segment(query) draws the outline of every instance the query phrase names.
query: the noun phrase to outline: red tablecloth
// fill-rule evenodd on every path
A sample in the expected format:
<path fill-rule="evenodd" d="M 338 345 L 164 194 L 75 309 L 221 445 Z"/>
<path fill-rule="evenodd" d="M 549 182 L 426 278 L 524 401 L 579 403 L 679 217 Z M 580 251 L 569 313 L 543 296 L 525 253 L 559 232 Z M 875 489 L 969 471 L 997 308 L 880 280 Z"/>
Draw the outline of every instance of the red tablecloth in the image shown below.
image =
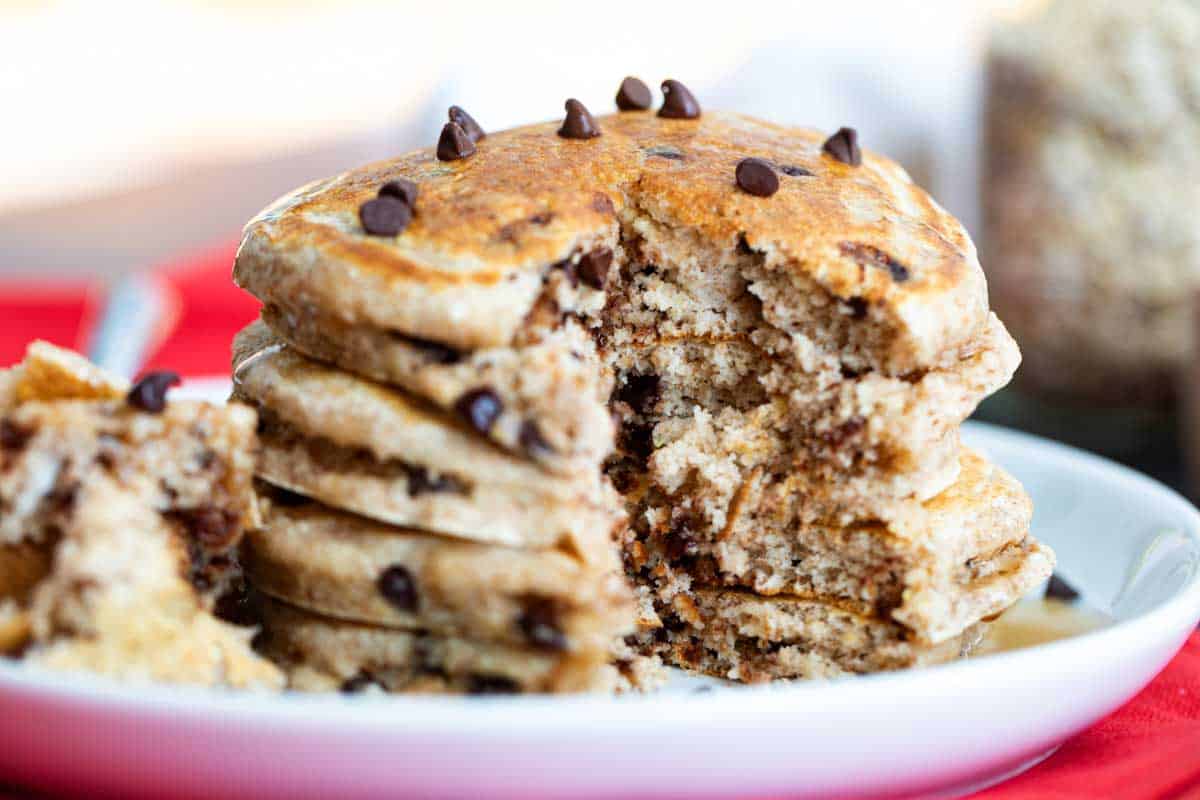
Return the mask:
<path fill-rule="evenodd" d="M 1061 800 L 1067 798 L 1111 798 L 1115 800 L 1200 800 L 1200 632 L 1188 642 L 1166 670 L 1126 706 L 1068 742 L 1049 759 L 1024 774 L 976 796 L 980 800 Z M 228 372 L 230 340 L 235 332 L 256 317 L 257 302 L 234 287 L 229 278 L 234 247 L 227 244 L 163 267 L 168 291 L 174 292 L 181 310 L 173 330 L 149 357 L 149 367 L 173 369 L 185 375 L 214 375 Z M 0 319 L 18 322 L 0 327 L 0 363 L 16 362 L 29 338 L 38 337 L 71 347 L 86 348 L 98 305 L 96 286 L 82 285 L 11 282 L 0 284 Z"/>

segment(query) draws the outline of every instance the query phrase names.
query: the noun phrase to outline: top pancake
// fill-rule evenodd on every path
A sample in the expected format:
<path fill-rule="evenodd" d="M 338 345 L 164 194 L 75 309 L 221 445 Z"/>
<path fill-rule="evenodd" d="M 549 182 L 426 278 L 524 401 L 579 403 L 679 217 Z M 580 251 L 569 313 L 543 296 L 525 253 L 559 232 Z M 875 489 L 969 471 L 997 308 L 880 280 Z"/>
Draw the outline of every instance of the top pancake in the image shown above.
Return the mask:
<path fill-rule="evenodd" d="M 974 338 L 987 321 L 986 287 L 973 245 L 962 227 L 890 160 L 866 151 L 861 167 L 843 164 L 821 151 L 825 133 L 775 125 L 738 115 L 710 112 L 695 120 L 664 119 L 647 110 L 600 117 L 601 136 L 586 141 L 561 138 L 554 121 L 487 135 L 471 157 L 442 163 L 430 147 L 313 183 L 278 200 L 248 224 L 236 262 L 235 280 L 263 300 L 314 305 L 346 320 L 464 349 L 509 345 L 537 299 L 550 266 L 584 249 L 617 245 L 619 231 L 640 217 L 694 232 L 706 247 L 737 249 L 740 242 L 763 255 L 767 268 L 791 273 L 801 286 L 810 280 L 840 299 L 865 299 L 896 337 L 879 339 L 881 348 L 902 342 L 904 369 L 923 367 Z M 395 237 L 366 235 L 357 211 L 388 180 L 404 177 L 421 186 L 411 226 Z M 771 198 L 756 197 L 739 189 L 733 177 L 738 161 L 753 156 L 813 173 L 796 177 L 780 174 L 781 189 Z M 580 307 L 598 305 L 584 286 Z"/>

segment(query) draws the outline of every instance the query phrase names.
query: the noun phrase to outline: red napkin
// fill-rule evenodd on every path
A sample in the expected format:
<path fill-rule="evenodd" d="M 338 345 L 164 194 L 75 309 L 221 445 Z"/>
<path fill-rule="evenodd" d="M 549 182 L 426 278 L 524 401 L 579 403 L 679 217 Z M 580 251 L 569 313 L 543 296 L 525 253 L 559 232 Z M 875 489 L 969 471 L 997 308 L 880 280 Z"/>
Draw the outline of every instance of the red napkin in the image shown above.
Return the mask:
<path fill-rule="evenodd" d="M 90 344 L 89 337 L 99 312 L 103 294 L 90 284 L 71 281 L 57 281 L 21 280 L 0 283 L 0 318 L 6 321 L 0 327 L 0 366 L 6 366 L 21 360 L 28 341 L 32 338 L 41 338 L 58 345 L 85 352 Z"/>
<path fill-rule="evenodd" d="M 1069 798 L 1109 798 L 1121 800 L 1200 800 L 1200 635 L 1194 634 L 1171 664 L 1137 697 L 1106 719 L 1064 744 L 1053 756 L 1027 772 L 1001 785 L 976 795 L 977 800 L 1065 800 Z M 173 369 L 186 376 L 227 375 L 230 360 L 229 343 L 236 332 L 255 318 L 258 302 L 233 286 L 230 276 L 234 245 L 224 245 L 162 267 L 165 282 L 182 303 L 175 329 L 150 357 L 148 367 Z M 95 292 L 88 286 L 0 282 L 0 319 L 18 320 L 20 324 L 0 326 L 0 364 L 18 361 L 27 341 L 34 336 L 79 349 L 86 348 L 97 305 Z"/>
<path fill-rule="evenodd" d="M 174 332 L 148 358 L 147 369 L 169 369 L 186 376 L 227 375 L 230 369 L 231 343 L 234 335 L 258 316 L 259 302 L 253 297 L 232 284 L 231 271 L 237 244 L 228 244 L 215 247 L 174 264 L 164 267 L 168 286 L 177 293 L 181 302 L 180 313 Z"/>
<path fill-rule="evenodd" d="M 144 369 L 169 369 L 191 377 L 229 374 L 233 334 L 257 318 L 259 304 L 253 297 L 237 288 L 230 278 L 236 244 L 224 244 L 159 267 L 157 286 L 168 295 L 162 305 L 170 311 L 162 324 L 169 326 L 165 334 L 156 333 L 157 346 L 152 345 Z M 66 281 L 52 282 L 19 280 L 0 282 L 0 319 L 16 322 L 0 326 L 0 367 L 20 361 L 28 342 L 36 337 L 86 353 L 103 307 L 105 292 L 103 284 Z"/>
<path fill-rule="evenodd" d="M 1053 756 L 1023 774 L 975 796 L 976 800 L 1061 800 L 1080 798 L 1109 798 L 1113 800 L 1198 800 L 1200 796 L 1200 632 L 1193 634 L 1178 655 L 1150 685 L 1121 709 L 1064 744 Z"/>

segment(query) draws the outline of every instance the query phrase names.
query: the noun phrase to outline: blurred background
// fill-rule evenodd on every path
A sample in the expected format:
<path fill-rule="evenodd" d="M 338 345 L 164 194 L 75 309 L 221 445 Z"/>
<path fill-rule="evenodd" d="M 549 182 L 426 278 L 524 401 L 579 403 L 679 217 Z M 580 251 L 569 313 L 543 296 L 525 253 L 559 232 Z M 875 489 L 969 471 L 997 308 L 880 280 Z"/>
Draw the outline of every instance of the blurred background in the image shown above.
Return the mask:
<path fill-rule="evenodd" d="M 38 334 L 90 351 L 120 349 L 112 308 L 126 328 L 152 310 L 154 319 L 139 324 L 152 343 L 123 359 L 131 370 L 142 357 L 220 373 L 228 338 L 213 333 L 254 314 L 223 278 L 241 224 L 274 197 L 308 180 L 435 142 L 448 104 L 461 104 L 489 130 L 560 116 L 565 97 L 577 96 L 598 113 L 610 110 L 616 85 L 628 73 L 655 85 L 667 76 L 683 80 L 704 104 L 827 130 L 853 124 L 865 145 L 895 158 L 966 224 L 979 244 L 996 306 L 1022 345 L 1027 361 L 1016 386 L 991 401 L 982 416 L 1103 451 L 1185 487 L 1192 386 L 1192 294 L 1200 273 L 1200 0 L 970 0 L 694 3 L 422 2 L 235 0 L 68 2 L 0 0 L 0 313 L 9 321 L 0 356 L 15 361 L 26 338 Z"/>

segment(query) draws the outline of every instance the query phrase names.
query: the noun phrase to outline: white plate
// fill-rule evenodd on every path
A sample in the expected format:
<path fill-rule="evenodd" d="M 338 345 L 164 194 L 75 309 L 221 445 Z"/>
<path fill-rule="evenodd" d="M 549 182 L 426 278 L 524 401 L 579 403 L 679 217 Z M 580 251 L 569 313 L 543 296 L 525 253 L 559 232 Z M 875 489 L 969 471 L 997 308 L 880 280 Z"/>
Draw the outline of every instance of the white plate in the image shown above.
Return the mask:
<path fill-rule="evenodd" d="M 1039 647 L 918 671 L 785 686 L 666 692 L 646 697 L 488 698 L 293 696 L 275 697 L 111 684 L 100 680 L 0 665 L 0 777 L 45 789 L 159 796 L 416 797 L 682 797 L 849 796 L 966 790 L 1019 768 L 1119 706 L 1148 682 L 1172 657 L 1200 618 L 1200 515 L 1177 494 L 1132 471 L 1075 450 L 997 428 L 970 424 L 966 437 L 1016 474 L 1035 497 L 1036 533 L 1058 550 L 1061 570 L 1092 605 L 1109 612 L 1118 622 L 1106 629 Z"/>

